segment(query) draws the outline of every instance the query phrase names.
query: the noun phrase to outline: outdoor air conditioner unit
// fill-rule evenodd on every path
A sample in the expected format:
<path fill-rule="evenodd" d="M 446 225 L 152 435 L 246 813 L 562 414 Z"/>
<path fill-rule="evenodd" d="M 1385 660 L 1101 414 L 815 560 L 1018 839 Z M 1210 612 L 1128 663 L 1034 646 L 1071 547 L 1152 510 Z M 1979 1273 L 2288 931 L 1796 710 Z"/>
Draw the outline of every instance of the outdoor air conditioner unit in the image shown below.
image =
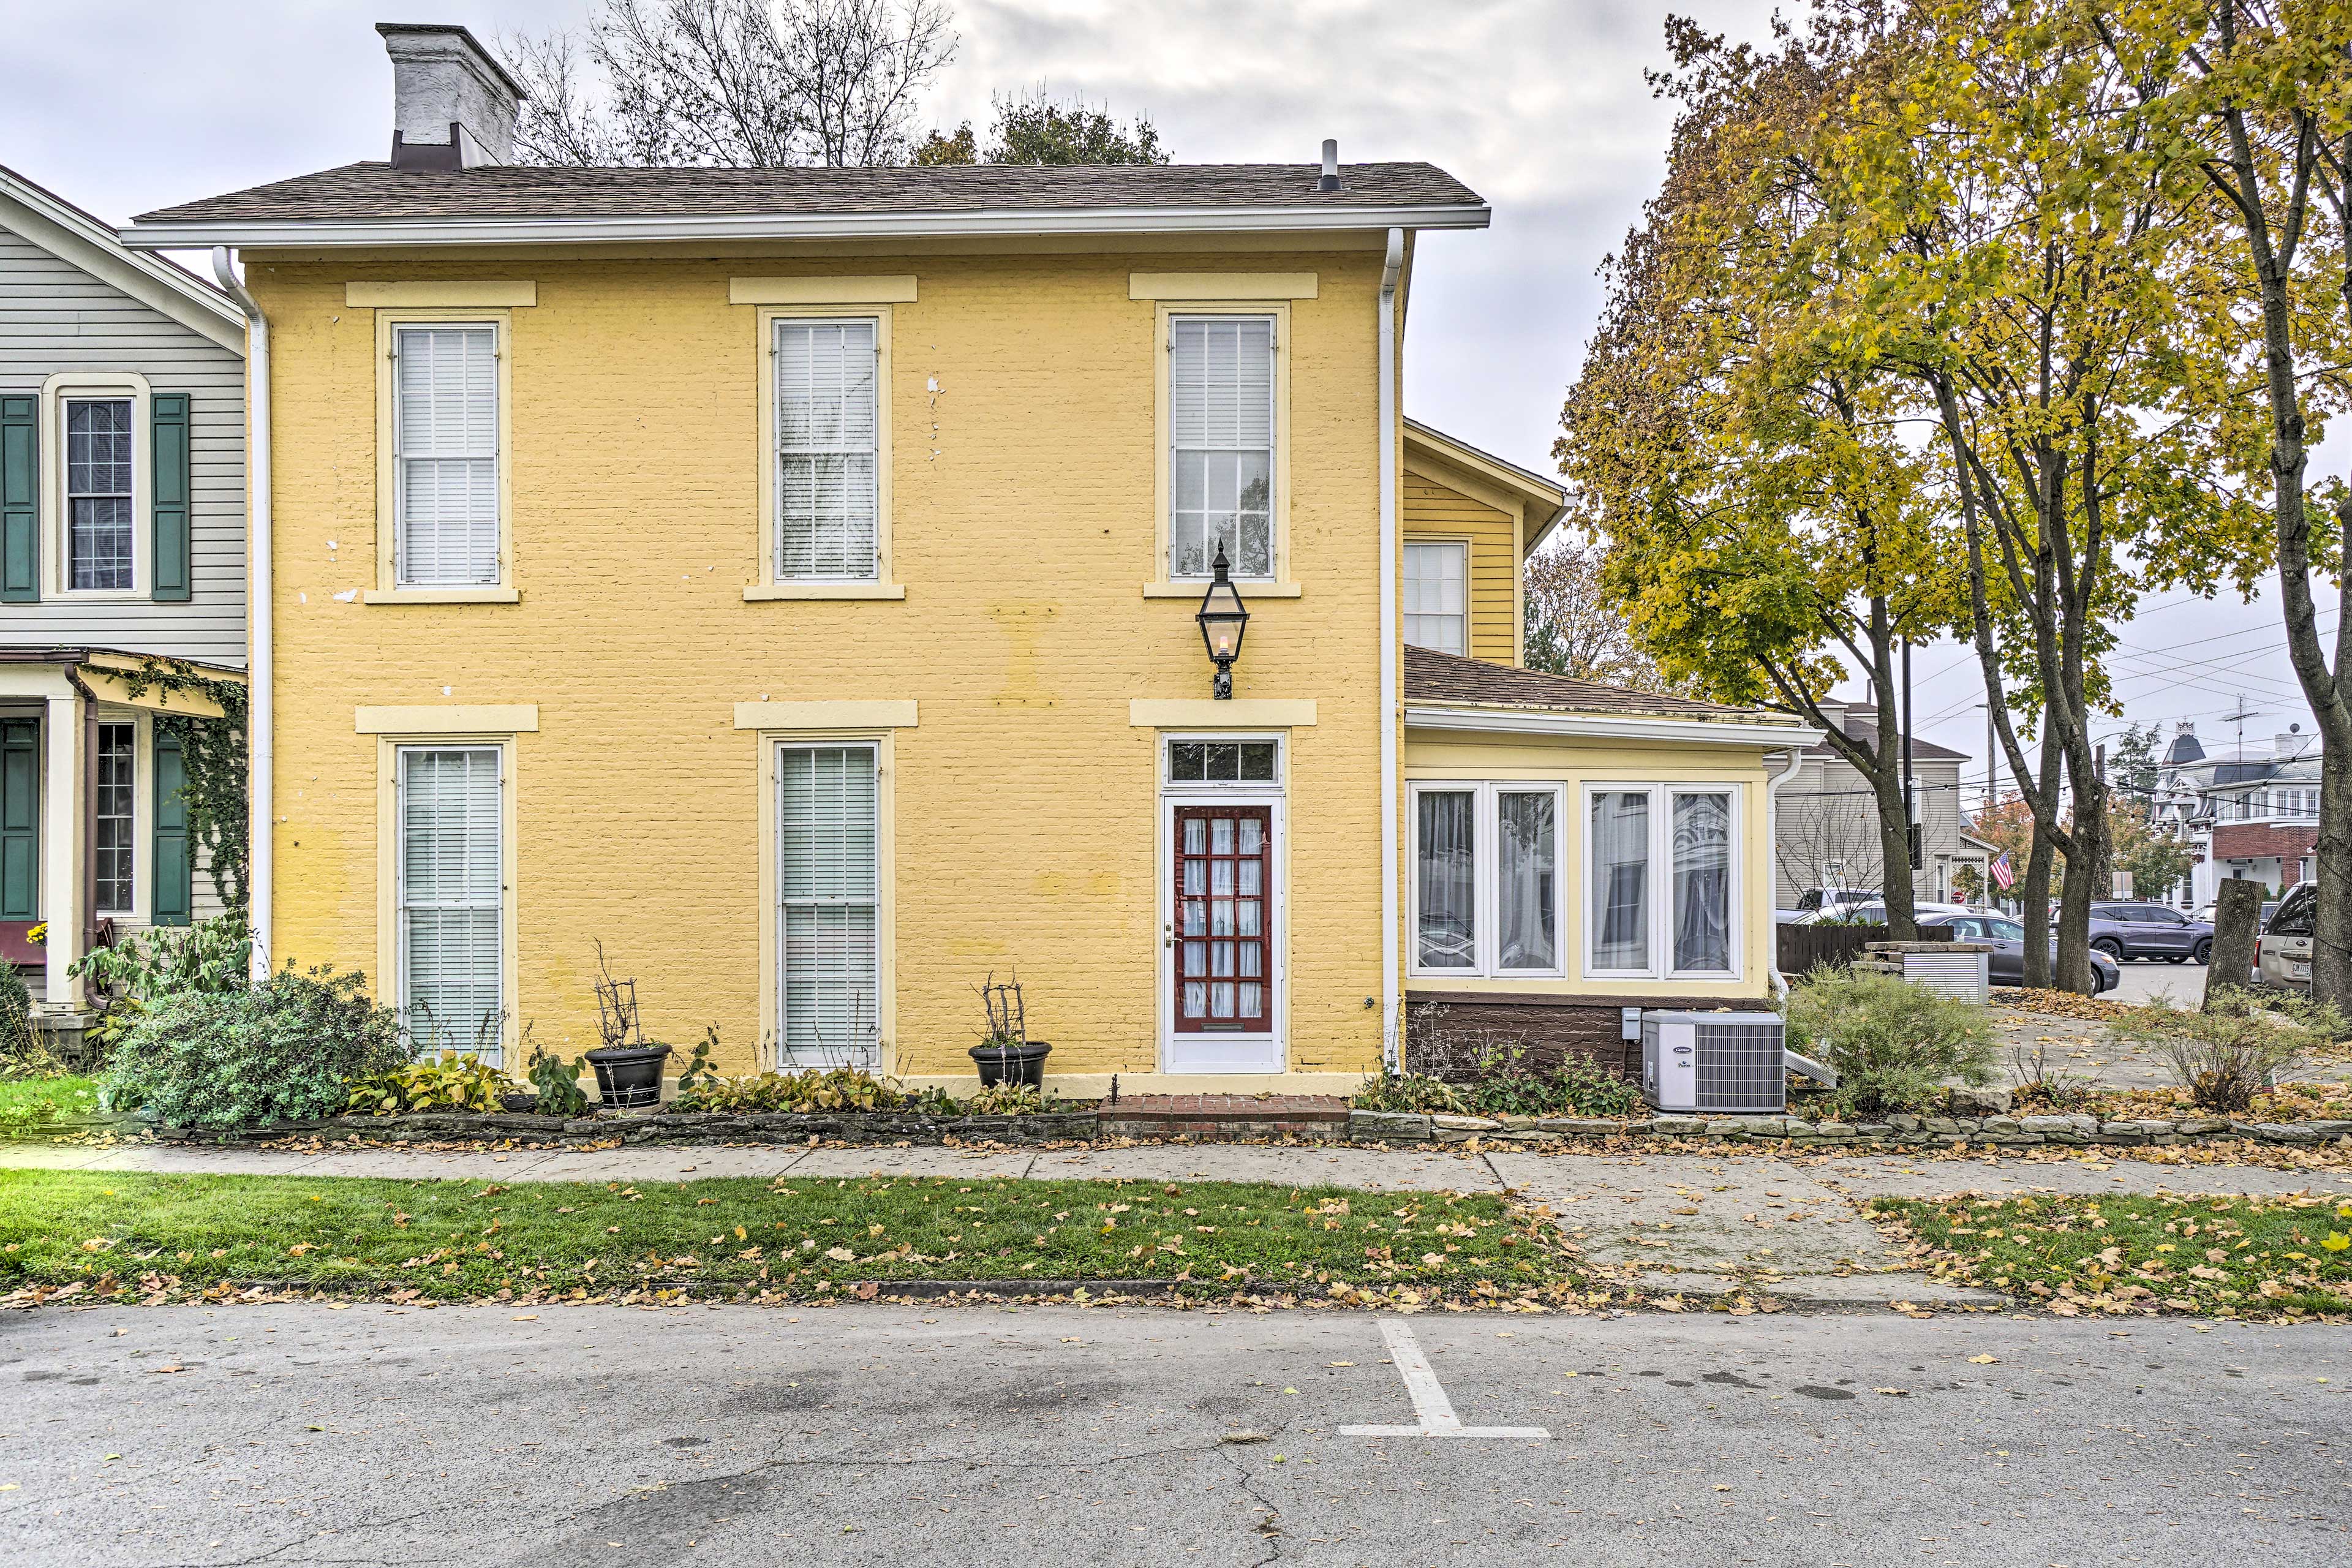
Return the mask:
<path fill-rule="evenodd" d="M 1664 1111 L 1747 1113 L 1781 1113 L 1786 1110 L 1786 1054 L 1782 1017 L 1769 1012 L 1643 1011 L 1641 1017 L 1644 1096 Z"/>

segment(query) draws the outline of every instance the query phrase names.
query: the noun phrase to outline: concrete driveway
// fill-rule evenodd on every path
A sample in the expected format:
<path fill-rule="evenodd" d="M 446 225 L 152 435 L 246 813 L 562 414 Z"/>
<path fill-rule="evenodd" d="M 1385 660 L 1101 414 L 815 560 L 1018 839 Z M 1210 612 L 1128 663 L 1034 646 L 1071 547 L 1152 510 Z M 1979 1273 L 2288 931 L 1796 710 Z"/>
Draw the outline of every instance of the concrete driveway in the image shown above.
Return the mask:
<path fill-rule="evenodd" d="M 1620 1319 L 875 1306 L 824 1310 L 401 1309 L 309 1306 L 19 1312 L 0 1322 L 0 1560 L 27 1568 L 256 1563 L 676 1564 L 1608 1563 L 1613 1564 L 2323 1564 L 2350 1551 L 2344 1459 L 2352 1450 L 2352 1336 L 2340 1330 L 1873 1315 Z M 1518 1436 L 1418 1435 L 1433 1397 L 1466 1427 L 1512 1426 Z M 1405 1426 L 1412 1436 L 1347 1436 L 1355 1425 Z"/>

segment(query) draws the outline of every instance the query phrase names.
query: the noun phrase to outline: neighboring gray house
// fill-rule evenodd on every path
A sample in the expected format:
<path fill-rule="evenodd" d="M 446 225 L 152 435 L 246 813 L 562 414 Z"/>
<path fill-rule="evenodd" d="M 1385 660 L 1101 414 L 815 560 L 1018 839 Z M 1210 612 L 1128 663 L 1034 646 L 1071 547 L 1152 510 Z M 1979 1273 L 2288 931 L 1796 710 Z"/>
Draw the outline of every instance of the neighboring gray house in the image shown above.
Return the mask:
<path fill-rule="evenodd" d="M 1805 889 L 1814 886 L 1879 889 L 1885 886 L 1876 811 L 1867 781 L 1825 741 L 1806 751 L 1801 769 L 1777 794 L 1775 855 L 1776 907 L 1790 909 Z M 1916 812 L 1922 826 L 1923 865 L 1914 875 L 1914 897 L 1924 901 L 1955 901 L 1953 879 L 1962 866 L 1974 866 L 1981 876 L 1997 852 L 1967 832 L 1960 801 L 1965 755 L 1926 740 L 1913 740 Z M 1856 739 L 1874 739 L 1876 712 L 1869 703 L 1823 702 L 1824 714 Z"/>
<path fill-rule="evenodd" d="M 82 1021 L 80 983 L 66 971 L 108 923 L 115 927 L 183 923 L 216 910 L 188 830 L 179 738 L 159 712 L 220 716 L 211 698 L 142 682 L 151 655 L 188 661 L 196 675 L 240 683 L 246 660 L 245 330 L 242 310 L 217 289 L 167 261 L 125 249 L 106 224 L 0 166 L 0 958 L 24 967 L 44 1026 L 69 1033 Z"/>

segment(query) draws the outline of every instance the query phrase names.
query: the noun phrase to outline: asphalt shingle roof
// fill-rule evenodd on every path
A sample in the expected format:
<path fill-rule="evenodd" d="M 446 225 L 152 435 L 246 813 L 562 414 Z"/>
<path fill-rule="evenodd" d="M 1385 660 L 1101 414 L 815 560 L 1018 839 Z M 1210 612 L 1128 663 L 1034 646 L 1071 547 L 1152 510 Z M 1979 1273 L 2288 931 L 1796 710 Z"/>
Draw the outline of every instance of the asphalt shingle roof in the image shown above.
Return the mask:
<path fill-rule="evenodd" d="M 1757 710 L 1559 676 L 1450 655 L 1410 645 L 1404 648 L 1404 684 L 1407 702 L 1462 704 L 1574 712 L 1745 721 L 1774 720 L 1779 717 Z"/>
<path fill-rule="evenodd" d="M 570 217 L 704 216 L 1117 208 L 1369 207 L 1484 205 L 1482 198 L 1442 170 L 1423 162 L 1343 165 L 1339 192 L 1318 190 L 1318 165 L 1217 164 L 824 168 L 592 168 L 503 165 L 449 171 L 395 170 L 386 163 L 362 162 L 142 214 L 135 222 L 559 219 Z"/>

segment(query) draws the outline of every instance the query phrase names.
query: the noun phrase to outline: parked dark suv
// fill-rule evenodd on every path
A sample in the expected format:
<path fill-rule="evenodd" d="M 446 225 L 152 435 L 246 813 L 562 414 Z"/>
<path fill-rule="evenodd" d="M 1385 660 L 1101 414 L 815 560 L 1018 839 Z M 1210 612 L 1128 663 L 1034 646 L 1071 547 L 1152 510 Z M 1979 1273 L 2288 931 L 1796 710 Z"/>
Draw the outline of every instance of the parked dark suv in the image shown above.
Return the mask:
<path fill-rule="evenodd" d="M 2211 955 L 2213 929 L 2210 923 L 2195 921 L 2162 904 L 2133 901 L 2099 901 L 2091 905 L 2089 929 L 2090 945 L 2117 961 L 2132 958 L 2161 958 L 2171 963 L 2209 963 Z"/>

